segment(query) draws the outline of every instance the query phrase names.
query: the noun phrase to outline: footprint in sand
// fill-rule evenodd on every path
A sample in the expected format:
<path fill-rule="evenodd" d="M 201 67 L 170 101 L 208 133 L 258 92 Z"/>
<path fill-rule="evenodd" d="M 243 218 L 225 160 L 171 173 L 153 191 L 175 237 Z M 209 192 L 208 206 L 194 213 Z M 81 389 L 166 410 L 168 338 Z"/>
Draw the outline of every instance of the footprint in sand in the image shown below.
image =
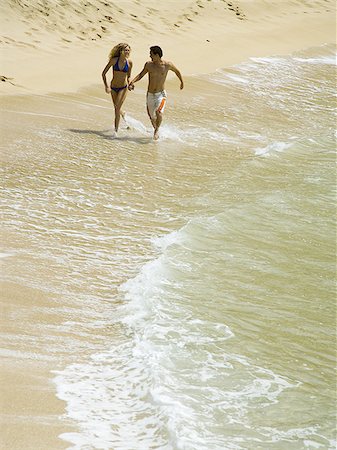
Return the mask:
<path fill-rule="evenodd" d="M 0 75 L 0 81 L 5 82 L 6 82 L 13 85 L 14 86 L 16 85 L 10 80 L 13 80 L 13 78 L 5 77 L 7 76 Z"/>
<path fill-rule="evenodd" d="M 189 21 L 193 22 L 191 21 L 194 21 L 186 14 L 182 16 Z"/>

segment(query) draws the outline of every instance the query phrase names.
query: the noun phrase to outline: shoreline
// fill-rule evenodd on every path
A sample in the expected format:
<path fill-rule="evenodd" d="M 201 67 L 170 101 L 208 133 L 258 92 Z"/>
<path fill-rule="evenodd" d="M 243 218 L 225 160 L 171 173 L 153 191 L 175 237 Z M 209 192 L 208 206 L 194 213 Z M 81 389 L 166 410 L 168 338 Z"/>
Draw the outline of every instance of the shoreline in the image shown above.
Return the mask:
<path fill-rule="evenodd" d="M 102 99 L 105 99 L 103 83 L 91 82 L 94 80 L 87 80 L 87 83 L 76 86 L 70 86 L 65 90 L 56 84 L 54 90 L 30 90 L 21 86 L 8 87 L 7 85 L 4 89 L 0 84 L 0 98 L 45 96 L 54 95 L 73 95 L 79 93 L 83 90 L 86 90 L 92 88 L 102 87 Z M 184 79 L 189 78 L 208 75 L 226 69 L 232 69 L 247 62 L 253 58 L 273 58 L 290 56 L 296 53 L 309 51 L 330 45 L 330 47 L 334 45 L 336 50 L 337 50 L 335 43 L 331 42 L 324 42 L 320 44 L 290 49 L 287 51 L 266 53 L 264 52 L 260 52 L 256 54 L 247 56 L 247 58 L 238 60 L 237 62 L 224 66 L 214 67 L 214 69 L 207 72 L 200 71 L 195 73 L 183 74 Z M 142 89 L 146 89 L 146 77 L 137 85 Z M 175 75 L 169 73 L 167 79 L 170 82 L 175 79 Z"/>

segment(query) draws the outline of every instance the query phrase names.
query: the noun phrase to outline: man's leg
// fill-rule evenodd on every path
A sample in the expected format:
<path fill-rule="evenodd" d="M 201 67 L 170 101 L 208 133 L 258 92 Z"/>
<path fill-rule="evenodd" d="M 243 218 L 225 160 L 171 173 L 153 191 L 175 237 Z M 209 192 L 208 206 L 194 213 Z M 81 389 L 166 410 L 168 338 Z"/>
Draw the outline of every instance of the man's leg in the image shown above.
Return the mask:
<path fill-rule="evenodd" d="M 158 99 L 160 102 L 156 110 L 156 117 L 154 135 L 154 140 L 158 140 L 159 136 L 159 129 L 161 125 L 166 102 L 166 94 L 164 95 L 163 96 L 164 92 L 162 92 Z"/>
<path fill-rule="evenodd" d="M 162 122 L 162 113 L 160 111 L 156 111 L 156 119 L 154 129 L 154 140 L 158 140 L 159 136 L 159 129 Z"/>
<path fill-rule="evenodd" d="M 152 117 L 149 111 L 148 105 L 147 108 L 147 112 L 150 119 L 151 123 L 154 129 L 156 127 L 156 123 L 154 119 Z"/>

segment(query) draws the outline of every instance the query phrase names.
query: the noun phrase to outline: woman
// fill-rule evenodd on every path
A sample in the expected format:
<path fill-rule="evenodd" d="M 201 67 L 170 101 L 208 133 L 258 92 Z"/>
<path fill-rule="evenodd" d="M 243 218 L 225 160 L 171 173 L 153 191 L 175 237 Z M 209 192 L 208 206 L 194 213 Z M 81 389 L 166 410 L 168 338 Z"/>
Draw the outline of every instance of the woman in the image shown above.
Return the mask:
<path fill-rule="evenodd" d="M 102 73 L 102 76 L 106 93 L 111 93 L 111 95 L 115 110 L 115 136 L 117 136 L 121 114 L 124 119 L 124 113 L 120 110 L 125 100 L 128 89 L 129 81 L 131 74 L 132 66 L 132 62 L 128 59 L 130 54 L 131 49 L 129 45 L 125 43 L 121 43 L 112 48 L 109 57 L 109 61 Z M 106 74 L 110 68 L 111 66 L 113 71 L 113 76 L 110 87 L 107 84 Z"/>

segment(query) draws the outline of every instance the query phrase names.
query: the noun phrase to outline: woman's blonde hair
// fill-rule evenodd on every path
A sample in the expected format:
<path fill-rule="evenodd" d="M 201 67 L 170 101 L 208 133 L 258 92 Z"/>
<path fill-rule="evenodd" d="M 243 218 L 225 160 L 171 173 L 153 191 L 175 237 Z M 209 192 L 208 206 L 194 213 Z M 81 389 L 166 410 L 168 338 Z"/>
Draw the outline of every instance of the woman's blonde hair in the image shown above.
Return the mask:
<path fill-rule="evenodd" d="M 109 60 L 114 57 L 119 57 L 121 53 L 121 51 L 125 49 L 127 47 L 132 48 L 126 43 L 120 43 L 113 47 L 109 54 Z"/>

